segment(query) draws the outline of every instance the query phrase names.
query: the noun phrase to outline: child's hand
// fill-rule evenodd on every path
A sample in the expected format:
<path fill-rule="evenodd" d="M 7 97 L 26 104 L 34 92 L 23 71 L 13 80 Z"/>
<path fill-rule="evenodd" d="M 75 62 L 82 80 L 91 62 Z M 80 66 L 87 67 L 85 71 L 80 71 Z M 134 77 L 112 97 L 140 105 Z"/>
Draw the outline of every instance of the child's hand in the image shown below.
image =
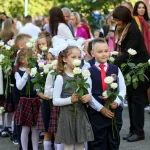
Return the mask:
<path fill-rule="evenodd" d="M 109 110 L 104 107 L 99 111 L 106 117 L 111 118 L 115 117 L 114 116 L 114 113 L 113 113 Z"/>
<path fill-rule="evenodd" d="M 29 75 L 31 71 L 30 68 L 27 68 L 26 71 L 27 74 Z"/>
<path fill-rule="evenodd" d="M 80 99 L 83 103 L 85 103 L 89 102 L 92 98 L 90 94 L 89 94 L 82 96 Z"/>
<path fill-rule="evenodd" d="M 118 107 L 118 103 L 116 102 L 114 102 L 111 104 L 110 105 L 112 109 L 116 109 Z"/>
<path fill-rule="evenodd" d="M 50 100 L 46 97 L 45 97 L 43 93 L 39 93 L 38 96 L 44 100 Z"/>
<path fill-rule="evenodd" d="M 78 95 L 76 94 L 78 93 L 73 93 L 73 95 L 71 97 L 71 102 L 73 103 L 78 101 L 79 99 Z"/>

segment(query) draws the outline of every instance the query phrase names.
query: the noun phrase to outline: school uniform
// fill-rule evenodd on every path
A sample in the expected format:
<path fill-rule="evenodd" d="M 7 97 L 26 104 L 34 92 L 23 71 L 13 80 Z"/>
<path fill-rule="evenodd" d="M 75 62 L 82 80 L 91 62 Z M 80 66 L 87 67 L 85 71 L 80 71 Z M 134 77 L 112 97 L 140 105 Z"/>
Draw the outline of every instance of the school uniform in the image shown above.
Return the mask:
<path fill-rule="evenodd" d="M 92 126 L 95 140 L 91 142 L 89 142 L 89 150 L 119 150 L 120 141 L 117 138 L 117 133 L 115 132 L 116 139 L 113 138 L 112 129 L 112 119 L 106 117 L 99 112 L 95 111 L 94 109 L 90 107 L 90 111 L 89 116 L 90 114 L 90 119 Z M 101 110 L 105 103 L 104 100 L 99 98 L 100 95 L 101 97 L 103 92 L 102 85 L 101 72 L 101 68 L 98 66 L 101 65 L 97 62 L 94 63 L 96 64 L 92 66 L 89 70 L 91 74 L 91 79 L 89 78 L 88 82 L 90 83 L 91 87 L 92 99 L 96 99 L 101 105 Z M 116 81 L 119 85 L 119 96 L 120 94 L 123 98 L 125 96 L 126 90 L 126 89 L 123 76 L 120 70 L 117 66 L 106 63 L 103 64 L 105 65 L 104 69 L 106 73 L 106 76 L 111 76 L 115 77 Z M 122 125 L 122 111 L 123 109 L 121 105 L 121 100 L 118 98 L 114 101 L 118 103 L 118 106 L 115 111 L 115 115 L 116 119 L 118 132 L 120 132 Z"/>
<path fill-rule="evenodd" d="M 40 101 L 38 97 L 36 95 L 36 91 L 33 90 L 33 85 L 30 79 L 30 99 L 28 96 L 26 92 L 27 85 L 27 81 L 29 76 L 25 71 L 26 71 L 26 69 L 22 67 L 23 68 L 19 68 L 19 70 L 15 73 L 16 85 L 17 87 L 20 91 L 20 98 L 18 106 L 16 112 L 16 123 L 17 125 L 26 126 L 30 126 L 28 127 L 35 126 L 37 123 L 37 119 L 40 105 Z"/>

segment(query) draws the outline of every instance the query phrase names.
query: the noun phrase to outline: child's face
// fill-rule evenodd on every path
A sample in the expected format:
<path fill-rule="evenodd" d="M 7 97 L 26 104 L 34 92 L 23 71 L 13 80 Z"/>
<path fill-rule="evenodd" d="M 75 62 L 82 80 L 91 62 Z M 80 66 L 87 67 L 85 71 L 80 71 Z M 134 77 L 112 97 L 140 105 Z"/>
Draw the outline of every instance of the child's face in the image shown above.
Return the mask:
<path fill-rule="evenodd" d="M 19 40 L 17 44 L 16 43 L 17 46 L 18 51 L 19 50 L 26 47 L 26 43 L 30 41 L 30 38 L 26 38 L 22 40 Z"/>
<path fill-rule="evenodd" d="M 48 53 L 47 56 L 47 63 L 51 63 L 54 59 L 54 58 L 51 53 Z"/>
<path fill-rule="evenodd" d="M 107 43 L 97 43 L 93 46 L 93 50 L 91 52 L 93 57 L 95 57 L 96 61 L 100 63 L 104 63 L 107 62 L 107 61 L 110 56 L 110 51 L 108 46 Z"/>
<path fill-rule="evenodd" d="M 99 31 L 95 31 L 94 34 L 94 38 L 98 38 L 100 33 Z"/>
<path fill-rule="evenodd" d="M 41 51 L 42 49 L 42 47 L 47 47 L 47 42 L 46 38 L 40 38 L 42 39 L 38 39 L 38 46 Z"/>
<path fill-rule="evenodd" d="M 70 67 L 68 68 L 73 69 L 74 68 L 73 63 L 74 60 L 77 59 L 81 60 L 81 53 L 79 49 L 77 48 L 73 48 L 70 53 L 71 54 L 68 54 L 67 58 L 64 58 L 64 62 L 66 63 L 67 67 Z"/>

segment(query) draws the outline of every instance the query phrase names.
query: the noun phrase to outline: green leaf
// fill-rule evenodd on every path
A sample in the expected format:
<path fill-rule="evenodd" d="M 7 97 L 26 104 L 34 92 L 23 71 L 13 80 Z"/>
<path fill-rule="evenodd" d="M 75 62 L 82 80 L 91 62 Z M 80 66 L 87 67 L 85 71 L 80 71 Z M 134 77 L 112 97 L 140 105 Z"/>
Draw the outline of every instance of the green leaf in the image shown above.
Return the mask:
<path fill-rule="evenodd" d="M 82 97 L 84 94 L 84 90 L 82 88 L 78 88 L 80 89 L 77 91 L 79 97 Z"/>
<path fill-rule="evenodd" d="M 38 83 L 34 85 L 34 90 L 42 89 L 41 88 L 40 83 L 39 85 Z"/>
<path fill-rule="evenodd" d="M 118 94 L 118 98 L 122 101 L 123 101 L 123 97 L 119 95 Z"/>
<path fill-rule="evenodd" d="M 68 82 L 65 87 L 65 89 L 66 89 L 70 88 L 70 84 Z"/>
<path fill-rule="evenodd" d="M 143 83 L 145 79 L 143 74 L 141 74 L 140 73 L 139 78 Z"/>
<path fill-rule="evenodd" d="M 124 63 L 122 65 L 121 63 L 121 68 L 123 68 L 127 65 Z"/>
<path fill-rule="evenodd" d="M 135 67 L 135 64 L 133 63 L 128 63 L 127 65 L 131 67 Z"/>
<path fill-rule="evenodd" d="M 134 89 L 137 89 L 138 85 L 138 82 L 134 82 L 133 85 Z"/>
<path fill-rule="evenodd" d="M 85 82 L 84 86 L 86 89 L 90 88 L 90 84 L 86 83 Z"/>

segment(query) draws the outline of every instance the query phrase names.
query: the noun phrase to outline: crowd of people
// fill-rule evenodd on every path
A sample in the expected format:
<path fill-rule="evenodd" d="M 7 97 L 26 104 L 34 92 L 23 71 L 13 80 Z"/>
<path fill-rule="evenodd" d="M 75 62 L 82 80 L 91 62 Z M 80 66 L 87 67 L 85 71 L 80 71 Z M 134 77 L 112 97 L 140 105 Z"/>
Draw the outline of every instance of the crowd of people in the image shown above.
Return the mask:
<path fill-rule="evenodd" d="M 148 108 L 150 114 L 150 83 L 148 79 L 150 76 L 150 67 L 146 67 L 144 71 L 145 79 L 138 80 L 138 85 L 135 89 L 132 82 L 127 87 L 124 76 L 134 68 L 127 67 L 121 70 L 123 64 L 127 64 L 129 59 L 136 66 L 137 64 L 150 62 L 150 21 L 145 3 L 141 1 L 135 2 L 134 8 L 130 2 L 124 1 L 121 5 L 117 6 L 107 17 L 104 25 L 98 29 L 91 30 L 87 20 L 84 18 L 80 18 L 79 12 L 73 12 L 68 8 L 64 8 L 52 7 L 49 11 L 49 17 L 42 18 L 34 20 L 29 14 L 23 18 L 19 14 L 17 18 L 13 19 L 4 12 L 0 13 L 1 20 L 0 27 L 0 85 L 0 112 L 4 106 L 4 110 L 1 115 L 2 120 L 1 131 L 1 137 L 9 137 L 14 144 L 19 145 L 19 150 L 38 150 L 38 144 L 42 141 L 44 150 L 118 150 L 121 141 L 119 133 L 123 123 L 122 113 L 124 105 L 128 104 L 129 116 L 129 132 L 122 138 L 128 142 L 140 141 L 145 139 L 144 124 L 144 109 Z M 109 110 L 105 105 L 109 100 L 108 97 L 103 99 L 100 97 L 108 88 L 108 82 L 106 85 L 106 77 L 111 77 L 117 86 L 114 91 L 120 93 L 109 106 Z M 80 74 L 85 71 L 87 77 L 85 85 L 80 84 L 77 86 L 84 86 L 84 90 L 75 89 L 75 85 L 70 81 L 80 80 L 73 74 Z M 9 45 L 12 52 L 9 70 L 4 68 L 3 60 L 6 58 L 4 50 L 8 51 Z M 114 61 L 110 61 L 110 57 L 114 51 L 117 55 Z M 128 50 L 132 49 L 136 51 L 136 55 L 130 56 Z M 114 123 L 113 121 L 115 117 L 115 131 L 113 128 Z M 51 65 L 51 69 L 47 70 L 48 65 Z M 75 68 L 75 61 L 77 61 L 77 68 Z M 35 77 L 38 71 L 39 76 Z M 39 85 L 35 86 L 36 81 Z"/>

